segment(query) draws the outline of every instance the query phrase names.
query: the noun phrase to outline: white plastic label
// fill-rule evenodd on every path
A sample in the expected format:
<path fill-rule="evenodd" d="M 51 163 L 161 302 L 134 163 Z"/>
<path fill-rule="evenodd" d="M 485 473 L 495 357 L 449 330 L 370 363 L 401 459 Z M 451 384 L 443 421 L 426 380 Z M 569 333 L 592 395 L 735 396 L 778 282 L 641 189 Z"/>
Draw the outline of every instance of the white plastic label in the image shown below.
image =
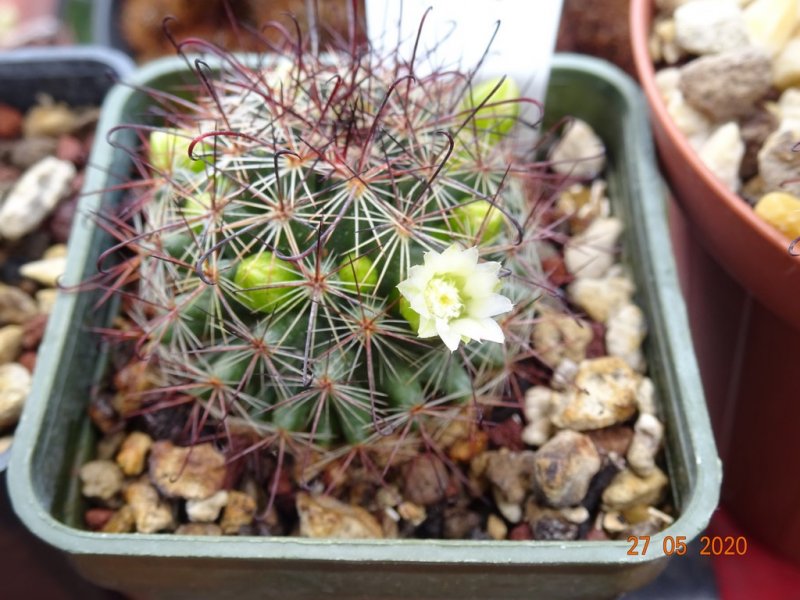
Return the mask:
<path fill-rule="evenodd" d="M 469 72 L 479 63 L 497 28 L 497 32 L 479 71 L 478 80 L 504 75 L 514 78 L 525 96 L 543 101 L 561 12 L 562 0 L 366 0 L 368 34 L 373 45 L 380 51 L 389 51 L 398 46 L 402 57 L 410 60 L 423 15 L 428 7 L 433 7 L 425 19 L 414 68 L 419 72 L 439 67 L 459 68 Z"/>

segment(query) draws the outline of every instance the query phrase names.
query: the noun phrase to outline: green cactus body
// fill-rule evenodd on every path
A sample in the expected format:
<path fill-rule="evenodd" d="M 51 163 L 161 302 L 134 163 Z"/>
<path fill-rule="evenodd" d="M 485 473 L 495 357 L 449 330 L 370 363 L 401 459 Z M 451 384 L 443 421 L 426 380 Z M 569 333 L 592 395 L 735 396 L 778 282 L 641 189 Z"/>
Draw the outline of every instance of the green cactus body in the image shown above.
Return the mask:
<path fill-rule="evenodd" d="M 139 260 L 136 282 L 140 302 L 129 311 L 173 386 L 188 385 L 200 402 L 261 434 L 281 431 L 321 448 L 367 444 L 389 432 L 416 430 L 428 407 L 460 407 L 485 395 L 499 397 L 507 393 L 503 375 L 508 356 L 525 353 L 539 287 L 536 244 L 544 236 L 532 217 L 534 196 L 529 190 L 546 168 L 526 158 L 532 149 L 518 147 L 512 132 L 518 114 L 516 85 L 506 79 L 489 102 L 502 104 L 473 111 L 498 82 L 465 87 L 463 74 L 441 72 L 417 82 L 370 54 L 354 62 L 348 55 L 308 56 L 287 75 L 284 67 L 220 69 L 214 102 L 200 87 L 194 109 L 173 115 L 171 128 L 149 134 L 149 161 L 156 171 L 149 198 L 134 221 L 136 239 L 129 244 Z M 458 353 L 445 348 L 430 319 L 421 321 L 417 305 L 398 293 L 398 284 L 454 243 L 477 247 L 478 263 L 501 262 L 500 288 L 483 291 L 508 296 L 518 308 L 497 326 L 507 342 L 463 342 Z M 467 318 L 472 295 L 460 293 L 475 284 L 455 277 L 438 279 L 454 298 L 453 318 Z M 206 136 L 195 145 L 193 161 L 188 154 L 189 142 L 201 132 Z M 282 93 L 264 82 L 280 80 Z"/>

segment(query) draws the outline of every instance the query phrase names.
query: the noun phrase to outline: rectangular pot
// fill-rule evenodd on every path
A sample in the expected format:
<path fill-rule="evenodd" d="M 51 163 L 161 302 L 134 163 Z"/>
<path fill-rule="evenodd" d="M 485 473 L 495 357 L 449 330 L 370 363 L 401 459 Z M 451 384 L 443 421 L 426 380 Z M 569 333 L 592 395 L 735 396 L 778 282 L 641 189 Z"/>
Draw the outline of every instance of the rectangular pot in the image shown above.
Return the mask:
<path fill-rule="evenodd" d="M 71 106 L 99 106 L 115 82 L 133 70 L 133 62 L 120 52 L 99 47 L 48 47 L 28 48 L 0 53 L 0 102 L 14 107 L 24 112 L 36 105 L 38 94 L 45 94 L 57 101 L 62 101 Z M 6 469 L 11 453 L 11 448 L 0 454 L 0 473 Z"/>
<path fill-rule="evenodd" d="M 665 567 L 664 541 L 667 536 L 693 538 L 703 530 L 717 504 L 721 472 L 709 424 L 682 299 L 680 295 L 666 227 L 663 190 L 655 164 L 644 103 L 637 87 L 619 70 L 595 59 L 561 54 L 556 59 L 549 86 L 547 113 L 551 120 L 570 114 L 589 122 L 608 145 L 609 185 L 615 212 L 625 220 L 625 258 L 634 275 L 650 329 L 646 351 L 666 427 L 668 468 L 679 517 L 666 531 L 652 537 L 647 556 L 627 556 L 629 544 L 623 541 L 585 542 L 409 540 L 339 541 L 296 538 L 226 537 L 93 533 L 79 528 L 82 513 L 75 472 L 92 448 L 91 427 L 85 413 L 94 374 L 100 373 L 102 349 L 87 328 L 108 318 L 107 310 L 95 311 L 93 294 L 63 295 L 54 310 L 40 354 L 33 392 L 21 424 L 9 477 L 15 510 L 34 533 L 71 555 L 76 566 L 90 581 L 142 598 L 251 598 L 314 599 L 322 597 L 357 598 L 609 598 L 641 586 L 652 580 Z M 129 174 L 130 158 L 106 144 L 105 135 L 114 125 L 140 116 L 146 96 L 119 86 L 106 101 L 85 190 L 103 190 Z M 70 248 L 67 284 L 91 275 L 97 256 L 110 242 L 88 217 L 77 219 Z M 145 66 L 131 79 L 134 86 L 161 87 L 189 77 L 181 60 L 167 59 Z M 94 212 L 102 202 L 115 202 L 117 193 L 86 195 L 81 213 Z"/>

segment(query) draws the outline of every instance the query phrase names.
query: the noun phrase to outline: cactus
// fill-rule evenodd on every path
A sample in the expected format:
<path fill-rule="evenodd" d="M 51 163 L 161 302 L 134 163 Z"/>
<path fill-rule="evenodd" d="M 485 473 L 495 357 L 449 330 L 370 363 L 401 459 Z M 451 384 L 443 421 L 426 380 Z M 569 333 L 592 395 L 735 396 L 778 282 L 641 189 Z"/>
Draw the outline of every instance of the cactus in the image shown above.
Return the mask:
<path fill-rule="evenodd" d="M 141 177 L 123 215 L 114 218 L 122 261 L 109 285 L 125 296 L 127 315 L 135 325 L 123 338 L 136 337 L 138 352 L 162 372 L 164 385 L 148 392 L 148 398 L 188 398 L 197 404 L 195 430 L 213 422 L 226 432 L 245 432 L 255 448 L 278 440 L 323 461 L 358 448 L 396 454 L 402 439 L 435 444 L 436 434 L 459 419 L 475 420 L 490 404 L 521 403 L 518 365 L 532 356 L 530 341 L 536 301 L 544 292 L 537 243 L 553 233 L 538 215 L 550 197 L 546 166 L 514 136 L 523 99 L 512 81 L 499 79 L 476 85 L 475 72 L 438 71 L 417 76 L 413 64 L 371 52 L 314 54 L 297 42 L 294 55 L 250 66 L 238 57 L 219 51 L 219 69 L 212 76 L 202 63 L 195 64 L 199 80 L 194 97 L 157 95 L 166 122 L 156 127 L 135 125 L 139 147 L 132 147 Z M 442 333 L 440 319 L 467 314 L 465 295 L 483 295 L 499 305 L 472 321 Z M 447 269 L 460 260 L 472 270 L 466 275 L 442 270 L 422 292 L 408 283 L 435 258 Z M 438 294 L 437 315 L 419 315 L 422 293 Z"/>

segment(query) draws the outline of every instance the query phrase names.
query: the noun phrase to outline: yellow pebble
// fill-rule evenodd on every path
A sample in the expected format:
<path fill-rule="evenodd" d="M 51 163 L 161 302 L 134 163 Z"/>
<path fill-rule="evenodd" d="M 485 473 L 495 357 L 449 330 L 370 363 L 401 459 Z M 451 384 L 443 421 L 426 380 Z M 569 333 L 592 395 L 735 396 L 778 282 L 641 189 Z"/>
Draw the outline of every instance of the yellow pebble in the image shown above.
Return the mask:
<path fill-rule="evenodd" d="M 800 198 L 784 192 L 773 192 L 765 195 L 759 200 L 755 207 L 755 213 L 790 239 L 800 238 Z"/>
<path fill-rule="evenodd" d="M 780 52 L 790 37 L 797 24 L 797 17 L 798 9 L 796 0 L 754 0 L 744 9 L 744 19 L 749 36 L 754 45 L 764 48 L 773 56 Z"/>

